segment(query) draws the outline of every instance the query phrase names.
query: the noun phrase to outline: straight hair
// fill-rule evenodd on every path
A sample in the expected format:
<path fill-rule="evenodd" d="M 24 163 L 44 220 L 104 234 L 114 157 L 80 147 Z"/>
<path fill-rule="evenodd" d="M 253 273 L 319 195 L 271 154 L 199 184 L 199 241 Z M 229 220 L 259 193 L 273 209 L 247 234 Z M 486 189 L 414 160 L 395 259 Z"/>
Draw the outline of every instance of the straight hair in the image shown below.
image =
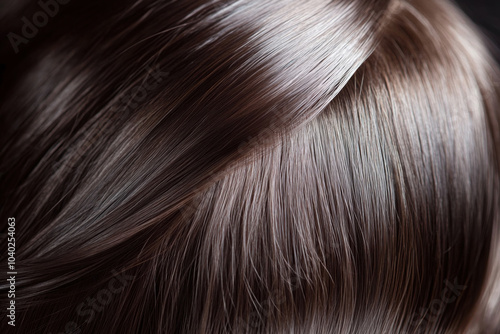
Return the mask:
<path fill-rule="evenodd" d="M 5 67 L 0 88 L 0 193 L 2 222 L 15 222 L 15 328 L 10 317 L 0 323 L 0 332 L 37 333 L 500 333 L 500 157 L 499 70 L 477 28 L 448 0 L 208 0 L 6 1 L 0 21 L 0 34 L 5 36 L 0 51 Z M 7 268 L 10 225 L 2 223 L 1 268 Z M 9 307 L 12 283 L 4 279 L 0 285 L 0 305 Z"/>

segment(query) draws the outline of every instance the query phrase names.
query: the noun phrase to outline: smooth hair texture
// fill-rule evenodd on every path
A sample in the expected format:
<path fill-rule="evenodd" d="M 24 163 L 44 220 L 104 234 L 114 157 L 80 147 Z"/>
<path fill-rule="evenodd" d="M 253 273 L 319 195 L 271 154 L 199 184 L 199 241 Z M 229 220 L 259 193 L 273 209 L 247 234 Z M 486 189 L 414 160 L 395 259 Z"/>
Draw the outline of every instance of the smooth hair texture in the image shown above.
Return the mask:
<path fill-rule="evenodd" d="M 7 233 L 7 217 L 16 217 L 16 328 L 2 321 L 0 332 L 42 333 L 500 333 L 500 107 L 499 72 L 475 26 L 447 0 L 149 0 L 42 2 L 6 1 L 0 25 L 3 42 L 0 51 L 6 65 L 0 92 L 0 161 L 2 232 Z M 27 39 L 24 25 L 50 2 L 53 15 Z M 0 306 L 8 305 L 8 282 L 1 280 Z M 2 268 L 6 268 L 7 238 L 1 239 Z"/>

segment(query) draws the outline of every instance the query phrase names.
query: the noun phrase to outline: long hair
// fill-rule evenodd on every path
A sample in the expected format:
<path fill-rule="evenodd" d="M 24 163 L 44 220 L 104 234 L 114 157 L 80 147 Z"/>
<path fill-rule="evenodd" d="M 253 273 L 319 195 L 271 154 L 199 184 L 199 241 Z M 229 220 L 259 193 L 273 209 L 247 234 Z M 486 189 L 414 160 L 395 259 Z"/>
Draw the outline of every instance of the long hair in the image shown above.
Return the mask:
<path fill-rule="evenodd" d="M 98 1 L 94 0 L 8 0 L 0 14 L 1 54 L 4 66 L 0 88 L 0 160 L 2 237 L 0 256 L 8 278 L 0 283 L 0 304 L 9 316 L 0 323 L 0 332 L 47 333 L 500 333 L 500 73 L 476 27 L 451 3 L 444 0 L 163 0 Z"/>

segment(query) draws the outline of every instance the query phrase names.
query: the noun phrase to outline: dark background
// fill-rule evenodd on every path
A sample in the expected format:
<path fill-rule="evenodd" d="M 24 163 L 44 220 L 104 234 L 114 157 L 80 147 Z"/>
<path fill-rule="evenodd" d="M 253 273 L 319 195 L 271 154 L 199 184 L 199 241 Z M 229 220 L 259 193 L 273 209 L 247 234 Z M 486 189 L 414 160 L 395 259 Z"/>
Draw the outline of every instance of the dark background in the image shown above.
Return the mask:
<path fill-rule="evenodd" d="M 470 18 L 477 24 L 492 43 L 490 47 L 496 59 L 500 64 L 500 0 L 454 0 Z"/>

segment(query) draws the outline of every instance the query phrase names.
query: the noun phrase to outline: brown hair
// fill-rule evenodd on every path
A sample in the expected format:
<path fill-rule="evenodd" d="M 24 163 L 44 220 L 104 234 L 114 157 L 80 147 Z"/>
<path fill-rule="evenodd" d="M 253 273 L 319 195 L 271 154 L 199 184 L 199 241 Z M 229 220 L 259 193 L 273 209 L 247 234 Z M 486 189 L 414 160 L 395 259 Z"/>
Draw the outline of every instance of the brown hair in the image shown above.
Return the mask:
<path fill-rule="evenodd" d="M 7 42 L 0 50 L 6 65 L 0 93 L 0 162 L 2 221 L 16 217 L 16 333 L 498 333 L 500 329 L 500 131 L 498 70 L 475 27 L 447 0 L 334 0 L 281 0 L 97 1 L 7 1 L 0 28 Z M 0 305 L 7 305 L 8 282 L 1 285 Z M 3 332 L 13 328 L 4 320 L 0 325 Z M 3 269 L 8 260 L 2 251 Z"/>

